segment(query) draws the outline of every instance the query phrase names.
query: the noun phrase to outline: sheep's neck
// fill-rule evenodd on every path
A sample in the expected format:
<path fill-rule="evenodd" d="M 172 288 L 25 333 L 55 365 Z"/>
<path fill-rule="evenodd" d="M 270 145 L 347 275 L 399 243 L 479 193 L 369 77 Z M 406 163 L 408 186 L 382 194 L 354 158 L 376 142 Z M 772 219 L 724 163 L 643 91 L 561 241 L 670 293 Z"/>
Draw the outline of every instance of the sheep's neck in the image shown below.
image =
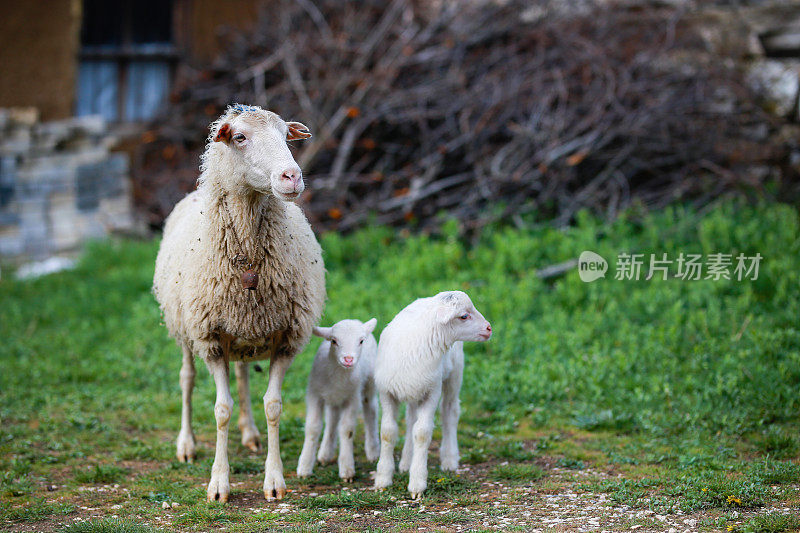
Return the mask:
<path fill-rule="evenodd" d="M 220 237 L 222 249 L 231 260 L 235 267 L 242 271 L 242 284 L 245 289 L 255 289 L 258 283 L 258 275 L 254 269 L 258 268 L 263 260 L 264 250 L 260 244 L 262 240 L 261 234 L 270 210 L 278 208 L 274 203 L 274 199 L 255 194 L 243 197 L 236 195 L 221 195 L 218 207 L 218 213 L 222 222 L 220 226 L 222 230 Z"/>

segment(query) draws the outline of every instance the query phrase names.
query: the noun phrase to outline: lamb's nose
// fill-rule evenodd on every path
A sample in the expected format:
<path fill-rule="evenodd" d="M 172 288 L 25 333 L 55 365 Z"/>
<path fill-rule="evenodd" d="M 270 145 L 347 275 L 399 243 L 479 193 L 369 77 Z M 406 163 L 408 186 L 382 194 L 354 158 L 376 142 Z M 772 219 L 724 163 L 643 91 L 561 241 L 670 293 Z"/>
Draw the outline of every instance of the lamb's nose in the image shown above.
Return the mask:
<path fill-rule="evenodd" d="M 351 365 L 353 362 L 353 357 L 349 356 L 345 356 L 343 359 L 344 363 L 348 365 Z"/>
<path fill-rule="evenodd" d="M 488 321 L 486 325 L 486 330 L 489 332 L 493 331 L 492 330 L 491 324 Z"/>

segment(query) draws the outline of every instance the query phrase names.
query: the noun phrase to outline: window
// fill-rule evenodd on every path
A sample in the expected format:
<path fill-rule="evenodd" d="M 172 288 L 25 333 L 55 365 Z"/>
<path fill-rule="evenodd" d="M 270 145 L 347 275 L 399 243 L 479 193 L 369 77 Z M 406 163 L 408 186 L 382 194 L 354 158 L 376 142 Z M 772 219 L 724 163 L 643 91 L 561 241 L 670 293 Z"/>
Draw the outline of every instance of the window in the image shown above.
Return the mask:
<path fill-rule="evenodd" d="M 151 119 L 167 98 L 176 52 L 173 42 L 172 2 L 167 0 L 125 0 L 110 2 L 103 0 L 84 0 L 76 111 L 76 115 L 99 114 L 110 121 L 137 121 Z"/>

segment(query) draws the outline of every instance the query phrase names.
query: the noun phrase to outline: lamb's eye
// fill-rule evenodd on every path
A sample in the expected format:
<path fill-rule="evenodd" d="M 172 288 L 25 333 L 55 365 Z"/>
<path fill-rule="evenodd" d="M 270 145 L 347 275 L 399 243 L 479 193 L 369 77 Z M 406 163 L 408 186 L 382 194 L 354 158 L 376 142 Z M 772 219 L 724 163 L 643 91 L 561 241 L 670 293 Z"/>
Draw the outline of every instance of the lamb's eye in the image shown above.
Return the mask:
<path fill-rule="evenodd" d="M 237 133 L 232 136 L 232 139 L 238 142 L 241 142 L 245 140 L 246 138 L 244 134 L 240 133 Z"/>
<path fill-rule="evenodd" d="M 364 340 L 365 339 L 361 339 L 359 343 L 361 345 L 363 344 Z"/>
<path fill-rule="evenodd" d="M 467 320 L 470 316 L 469 314 L 465 314 L 459 317 L 462 320 Z"/>

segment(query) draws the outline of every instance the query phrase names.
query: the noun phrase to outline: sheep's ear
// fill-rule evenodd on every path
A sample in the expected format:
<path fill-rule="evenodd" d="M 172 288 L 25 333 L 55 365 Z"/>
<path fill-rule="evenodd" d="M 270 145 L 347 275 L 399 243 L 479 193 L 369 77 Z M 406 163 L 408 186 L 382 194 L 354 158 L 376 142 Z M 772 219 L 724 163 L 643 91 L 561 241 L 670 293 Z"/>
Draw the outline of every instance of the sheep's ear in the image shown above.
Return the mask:
<path fill-rule="evenodd" d="M 312 330 L 313 334 L 326 340 L 330 340 L 332 328 L 330 327 L 321 327 L 315 326 Z"/>
<path fill-rule="evenodd" d="M 229 123 L 223 123 L 218 129 L 213 141 L 217 142 L 222 141 L 227 143 L 230 142 L 232 134 L 231 127 Z"/>
<path fill-rule="evenodd" d="M 297 122 L 286 122 L 288 129 L 286 138 L 288 142 L 289 141 L 310 138 L 312 135 L 308 127 L 301 123 Z"/>
<path fill-rule="evenodd" d="M 377 320 L 375 317 L 364 323 L 365 333 L 367 334 L 371 334 L 374 330 L 377 324 Z"/>
<path fill-rule="evenodd" d="M 457 310 L 453 307 L 449 305 L 440 305 L 436 311 L 435 318 L 439 323 L 444 324 L 455 318 Z"/>

